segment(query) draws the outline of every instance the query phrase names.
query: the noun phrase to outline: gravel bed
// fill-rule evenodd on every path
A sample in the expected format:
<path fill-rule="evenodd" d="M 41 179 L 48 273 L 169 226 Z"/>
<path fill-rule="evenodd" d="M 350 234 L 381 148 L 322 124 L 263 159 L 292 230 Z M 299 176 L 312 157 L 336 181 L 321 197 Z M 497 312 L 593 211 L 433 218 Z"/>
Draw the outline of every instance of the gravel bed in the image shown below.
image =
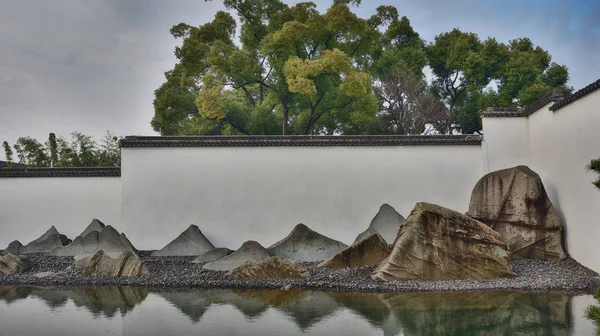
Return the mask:
<path fill-rule="evenodd" d="M 413 292 L 417 291 L 436 292 L 461 291 L 510 290 L 538 292 L 549 291 L 588 293 L 595 288 L 592 278 L 598 274 L 580 264 L 571 257 L 559 262 L 531 260 L 514 260 L 510 262 L 518 276 L 511 279 L 501 279 L 480 281 L 472 280 L 434 281 L 397 281 L 386 283 L 377 282 L 371 279 L 372 267 L 338 269 L 318 268 L 316 263 L 302 263 L 309 271 L 310 275 L 303 279 L 236 279 L 227 275 L 226 272 L 203 270 L 200 264 L 190 263 L 195 257 L 152 257 L 146 251 L 139 254 L 149 268 L 150 276 L 137 278 L 99 277 L 85 277 L 79 271 L 68 269 L 73 261 L 73 257 L 56 257 L 40 255 L 28 255 L 29 259 L 33 261 L 34 267 L 26 273 L 13 275 L 0 275 L 0 285 L 71 286 L 144 286 L 158 288 L 187 288 L 191 287 L 247 289 L 278 289 L 282 288 L 315 289 L 337 291 L 382 292 Z M 42 272 L 56 272 L 53 276 L 38 278 L 33 275 Z"/>

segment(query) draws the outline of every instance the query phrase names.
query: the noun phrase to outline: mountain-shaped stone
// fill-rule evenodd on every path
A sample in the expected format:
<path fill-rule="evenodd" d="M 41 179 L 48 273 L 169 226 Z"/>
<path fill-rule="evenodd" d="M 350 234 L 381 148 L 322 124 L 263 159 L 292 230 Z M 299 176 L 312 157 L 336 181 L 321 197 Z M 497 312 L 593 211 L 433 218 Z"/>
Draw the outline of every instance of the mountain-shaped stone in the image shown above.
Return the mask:
<path fill-rule="evenodd" d="M 381 261 L 388 257 L 391 251 L 391 245 L 387 244 L 385 240 L 376 232 L 371 232 L 368 236 L 344 250 L 337 253 L 330 259 L 319 264 L 318 267 L 341 268 L 352 268 L 370 266 L 376 266 L 381 263 Z"/>
<path fill-rule="evenodd" d="M 380 210 L 372 220 L 367 230 L 358 235 L 354 242 L 354 244 L 366 237 L 372 232 L 378 233 L 388 244 L 393 244 L 402 224 L 406 219 L 393 208 L 393 207 L 388 204 L 383 204 L 380 208 Z"/>
<path fill-rule="evenodd" d="M 106 226 L 104 223 L 99 220 L 95 218 L 91 221 L 91 222 L 86 228 L 79 236 L 84 237 L 88 234 L 95 231 L 98 232 L 102 232 Z"/>
<path fill-rule="evenodd" d="M 187 229 L 176 238 L 160 250 L 153 251 L 151 256 L 197 256 L 205 253 L 215 248 L 211 242 L 207 239 L 196 225 L 190 225 Z"/>
<path fill-rule="evenodd" d="M 312 230 L 303 224 L 298 224 L 287 237 L 267 248 L 272 255 L 299 262 L 310 262 L 327 260 L 338 252 L 348 247 L 341 242 L 327 237 Z"/>
<path fill-rule="evenodd" d="M 18 255 L 23 247 L 23 245 L 18 240 L 14 240 L 16 241 L 11 242 L 8 246 L 3 252 L 3 254 L 11 253 L 15 255 Z"/>
<path fill-rule="evenodd" d="M 13 251 L 19 247 L 17 253 L 21 254 L 36 253 L 45 253 L 50 251 L 55 248 L 63 246 L 72 242 L 64 235 L 60 234 L 57 229 L 52 225 L 43 235 L 24 246 L 19 246 L 21 242 L 15 241 L 8 247 L 13 249 Z"/>
<path fill-rule="evenodd" d="M 222 271 L 227 271 L 240 266 L 248 262 L 257 264 L 269 259 L 271 255 L 268 250 L 263 247 L 262 245 L 255 241 L 245 241 L 238 250 L 216 261 L 207 263 L 202 268 L 204 269 Z"/>
<path fill-rule="evenodd" d="M 461 279 L 484 280 L 513 277 L 516 275 L 512 270 L 510 263 L 510 252 L 508 247 L 501 239 L 501 235 L 482 223 L 458 212 L 434 204 L 419 202 L 415 206 L 403 225 L 394 243 L 391 254 L 379 264 L 371 278 L 380 281 L 409 280 L 457 280 Z"/>
<path fill-rule="evenodd" d="M 103 250 L 105 254 L 113 258 L 116 258 L 120 256 L 122 252 L 129 251 L 135 253 L 136 250 L 124 234 L 121 234 L 111 226 L 107 225 L 102 232 L 94 231 L 91 232 L 84 237 L 79 236 L 69 245 L 63 247 L 59 247 L 52 250 L 48 255 L 61 256 L 74 256 L 77 260 L 94 254 L 100 250 Z"/>
<path fill-rule="evenodd" d="M 215 261 L 220 259 L 234 252 L 234 251 L 227 248 L 215 248 L 205 253 L 200 255 L 193 260 L 192 259 L 192 263 L 206 263 Z"/>

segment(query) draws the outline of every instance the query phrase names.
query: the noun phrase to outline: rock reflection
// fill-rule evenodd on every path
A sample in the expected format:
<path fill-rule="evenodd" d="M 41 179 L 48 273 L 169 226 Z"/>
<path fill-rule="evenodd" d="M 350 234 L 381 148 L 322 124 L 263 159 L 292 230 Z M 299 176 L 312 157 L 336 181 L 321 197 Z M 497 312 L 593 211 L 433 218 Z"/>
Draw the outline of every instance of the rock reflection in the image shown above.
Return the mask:
<path fill-rule="evenodd" d="M 144 300 L 148 294 L 150 290 L 139 287 L 85 287 L 63 288 L 41 287 L 0 287 L 0 300 L 9 304 L 17 300 L 30 297 L 34 297 L 45 303 L 49 308 L 54 309 L 65 306 L 69 299 L 73 302 L 76 307 L 85 307 L 94 317 L 101 316 L 112 318 L 118 312 L 123 316 Z"/>
<path fill-rule="evenodd" d="M 339 311 L 346 310 L 360 317 L 385 335 L 494 335 L 515 334 L 548 335 L 568 335 L 573 326 L 571 311 L 571 296 L 560 293 L 492 292 L 375 294 L 365 293 L 343 293 L 293 290 L 285 291 L 259 290 L 194 289 L 157 291 L 153 293 L 162 297 L 194 323 L 200 322 L 205 314 L 214 306 L 229 305 L 242 313 L 247 320 L 260 322 L 259 318 L 269 309 L 274 309 L 289 317 L 302 332 L 331 317 L 342 316 Z M 68 288 L 0 287 L 0 301 L 10 305 L 17 301 L 29 298 L 38 299 L 53 309 L 65 306 L 70 299 L 76 307 L 84 307 L 95 316 L 101 315 L 110 318 L 119 313 L 124 316 L 146 299 L 150 289 L 135 287 L 90 287 Z M 223 323 L 236 323 L 233 321 L 223 321 Z"/>

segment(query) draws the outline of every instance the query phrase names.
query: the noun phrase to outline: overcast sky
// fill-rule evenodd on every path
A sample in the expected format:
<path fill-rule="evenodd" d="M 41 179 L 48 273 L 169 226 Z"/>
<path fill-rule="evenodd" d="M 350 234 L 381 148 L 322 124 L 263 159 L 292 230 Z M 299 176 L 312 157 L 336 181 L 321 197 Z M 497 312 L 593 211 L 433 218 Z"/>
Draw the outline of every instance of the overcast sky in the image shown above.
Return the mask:
<path fill-rule="evenodd" d="M 7 139 L 12 145 L 19 136 L 32 136 L 45 141 L 50 131 L 66 137 L 74 130 L 94 135 L 97 140 L 109 129 L 120 135 L 155 135 L 149 124 L 153 114 L 153 91 L 163 83 L 165 71 L 171 69 L 175 62 L 173 51 L 177 42 L 169 33 L 170 27 L 180 22 L 199 25 L 211 20 L 217 11 L 223 9 L 221 1 L 206 2 L 199 0 L 0 0 L 0 142 Z M 355 11 L 362 17 L 369 17 L 380 4 L 394 4 L 401 14 L 408 17 L 416 30 L 426 41 L 432 41 L 435 35 L 455 28 L 476 33 L 483 39 L 492 36 L 503 42 L 520 37 L 530 37 L 534 43 L 550 51 L 554 61 L 568 66 L 571 74 L 570 83 L 576 90 L 600 78 L 600 0 L 566 0 L 497 0 L 448 1 L 444 0 L 363 0 L 363 4 Z M 319 10 L 325 11 L 332 0 L 316 0 Z M 285 1 L 292 4 L 300 1 Z"/>

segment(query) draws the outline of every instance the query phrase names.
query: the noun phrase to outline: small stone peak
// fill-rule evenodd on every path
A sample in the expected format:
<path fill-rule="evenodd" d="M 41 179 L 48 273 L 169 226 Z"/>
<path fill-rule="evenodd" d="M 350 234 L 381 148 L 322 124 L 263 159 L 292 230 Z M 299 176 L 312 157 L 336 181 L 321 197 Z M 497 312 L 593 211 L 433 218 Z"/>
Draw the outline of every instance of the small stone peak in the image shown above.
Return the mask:
<path fill-rule="evenodd" d="M 251 240 L 244 242 L 240 248 L 240 249 L 245 247 L 249 247 L 258 248 L 264 249 L 264 248 L 261 244 L 256 241 L 252 240 Z"/>
<path fill-rule="evenodd" d="M 296 225 L 292 231 L 293 233 L 295 232 L 299 232 L 312 231 L 309 227 L 302 223 L 300 223 Z"/>

